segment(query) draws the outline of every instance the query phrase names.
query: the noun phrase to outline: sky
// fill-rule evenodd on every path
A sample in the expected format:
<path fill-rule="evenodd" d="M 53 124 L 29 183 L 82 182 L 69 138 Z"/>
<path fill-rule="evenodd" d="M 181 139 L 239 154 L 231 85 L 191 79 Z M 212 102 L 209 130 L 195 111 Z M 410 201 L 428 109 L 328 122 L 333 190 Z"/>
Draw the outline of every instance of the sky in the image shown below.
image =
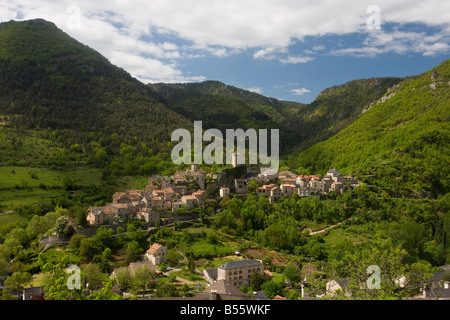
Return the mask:
<path fill-rule="evenodd" d="M 357 79 L 392 76 L 401 77 L 420 74 L 434 67 L 450 57 L 450 0 L 316 0 L 312 1 L 286 0 L 81 0 L 1 0 L 0 5 L 0 21 L 17 21 L 41 18 L 52 22 L 69 35 L 99 52 L 112 63 L 122 68 L 144 83 L 178 83 L 214 80 L 282 100 L 310 103 L 326 88 Z"/>

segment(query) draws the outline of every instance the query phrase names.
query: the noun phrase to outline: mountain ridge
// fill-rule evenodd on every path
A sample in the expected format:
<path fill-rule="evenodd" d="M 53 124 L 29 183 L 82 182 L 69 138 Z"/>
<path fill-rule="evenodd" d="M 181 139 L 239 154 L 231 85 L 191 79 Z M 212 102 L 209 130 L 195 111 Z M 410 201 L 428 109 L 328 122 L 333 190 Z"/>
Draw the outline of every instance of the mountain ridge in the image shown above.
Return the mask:
<path fill-rule="evenodd" d="M 0 24 L 0 96 L 0 116 L 15 128 L 24 127 L 33 130 L 51 129 L 55 138 L 68 151 L 76 144 L 97 165 L 103 166 L 105 172 L 129 173 L 139 167 L 144 175 L 158 171 L 170 172 L 176 168 L 169 160 L 171 132 L 179 127 L 192 131 L 194 120 L 203 120 L 205 129 L 214 127 L 223 130 L 227 128 L 279 128 L 282 132 L 280 142 L 289 167 L 299 172 L 305 171 L 322 173 L 329 167 L 337 167 L 349 174 L 370 174 L 371 170 L 381 172 L 380 165 L 398 167 L 398 163 L 389 161 L 396 157 L 386 151 L 396 143 L 385 146 L 382 159 L 376 159 L 376 154 L 365 154 L 361 145 L 353 154 L 362 153 L 368 160 L 358 162 L 341 151 L 350 149 L 340 142 L 338 151 L 334 145 L 339 138 L 355 146 L 362 133 L 370 130 L 382 132 L 382 128 L 375 128 L 381 121 L 371 118 L 372 124 L 361 125 L 381 108 L 395 104 L 397 108 L 388 108 L 382 116 L 391 115 L 392 119 L 382 118 L 384 122 L 409 116 L 411 121 L 420 116 L 421 105 L 433 102 L 437 112 L 445 114 L 441 106 L 449 101 L 442 89 L 448 76 L 448 61 L 428 72 L 426 82 L 423 75 L 405 78 L 386 77 L 354 80 L 323 90 L 311 104 L 304 104 L 278 100 L 216 81 L 182 84 L 143 84 L 122 69 L 112 65 L 105 57 L 59 30 L 53 23 L 40 19 L 21 22 L 10 21 Z M 414 180 L 418 187 L 408 185 L 406 194 L 421 193 L 434 196 L 449 189 L 434 172 Z M 423 81 L 428 91 L 410 88 L 408 84 Z M 407 104 L 413 104 L 416 115 L 399 103 L 399 96 Z M 419 142 L 436 136 L 422 132 L 425 136 L 416 136 Z M 415 151 L 409 144 L 402 140 L 399 148 Z M 431 121 L 422 124 L 432 132 L 436 123 Z M 432 188 L 425 187 L 426 179 L 434 180 Z M 443 131 L 446 140 L 446 133 L 438 124 L 437 135 Z M 121 163 L 134 157 L 135 163 Z M 434 101 L 430 92 L 440 95 Z M 400 184 L 388 178 L 392 185 Z M 437 152 L 432 145 L 430 153 Z M 375 139 L 366 139 L 371 144 Z M 448 120 L 440 120 L 444 125 Z"/>

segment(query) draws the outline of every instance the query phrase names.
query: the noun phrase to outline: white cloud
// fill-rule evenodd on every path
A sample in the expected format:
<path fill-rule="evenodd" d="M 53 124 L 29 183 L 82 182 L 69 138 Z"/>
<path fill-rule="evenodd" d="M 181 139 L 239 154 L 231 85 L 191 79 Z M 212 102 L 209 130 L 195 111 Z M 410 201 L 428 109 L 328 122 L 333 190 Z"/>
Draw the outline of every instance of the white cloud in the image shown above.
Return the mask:
<path fill-rule="evenodd" d="M 258 94 L 262 94 L 263 92 L 262 88 L 258 87 L 254 87 L 246 89 L 251 92 L 258 93 Z"/>
<path fill-rule="evenodd" d="M 7 0 L 0 3 L 0 20 L 43 18 L 51 21 L 72 36 L 98 51 L 134 76 L 155 81 L 166 79 L 188 80 L 204 78 L 200 75 L 184 75 L 176 61 L 211 55 L 224 58 L 250 49 L 255 59 L 278 60 L 283 63 L 305 63 L 314 58 L 299 56 L 290 52 L 291 46 L 308 38 L 335 35 L 362 34 L 365 39 L 359 46 L 330 49 L 330 53 L 338 55 L 373 56 L 387 52 L 402 54 L 417 52 L 427 55 L 445 54 L 449 52 L 450 23 L 448 16 L 450 1 L 440 0 L 377 0 L 376 4 L 381 8 L 381 32 L 368 32 L 367 25 L 369 14 L 365 11 L 370 3 L 358 0 L 308 0 L 300 2 L 293 0 L 275 1 L 269 0 L 108 0 L 89 1 L 85 0 Z M 418 23 L 436 28 L 428 34 L 417 32 L 384 31 L 383 25 L 394 24 Z M 326 48 L 321 44 L 305 50 L 308 56 L 320 50 L 323 55 Z M 70 28 L 70 21 L 79 21 L 80 28 Z M 67 10 L 72 4 L 79 8 L 78 14 Z M 133 63 L 140 56 L 143 67 Z M 156 40 L 162 38 L 171 40 Z"/>
<path fill-rule="evenodd" d="M 316 59 L 312 57 L 294 56 L 288 56 L 287 58 L 281 59 L 280 60 L 282 63 L 287 64 L 292 64 L 305 63 L 313 60 Z"/>
<path fill-rule="evenodd" d="M 427 35 L 426 32 L 408 32 L 396 30 L 390 32 L 381 30 L 374 32 L 368 32 L 365 39 L 360 47 L 351 47 L 333 50 L 330 53 L 334 55 L 351 55 L 359 57 L 374 57 L 380 54 L 387 53 L 406 54 L 411 52 L 423 54 L 425 56 L 433 56 L 437 54 L 444 54 L 450 52 L 450 34 L 443 33 L 439 34 Z"/>
<path fill-rule="evenodd" d="M 283 52 L 287 51 L 286 50 L 282 48 L 272 47 L 268 47 L 259 50 L 254 53 L 253 56 L 255 59 L 261 59 L 270 60 L 275 59 L 278 55 L 279 53 Z"/>
<path fill-rule="evenodd" d="M 290 93 L 294 95 L 302 96 L 305 95 L 305 94 L 310 92 L 311 91 L 305 88 L 301 88 L 299 89 L 295 89 L 289 90 Z"/>

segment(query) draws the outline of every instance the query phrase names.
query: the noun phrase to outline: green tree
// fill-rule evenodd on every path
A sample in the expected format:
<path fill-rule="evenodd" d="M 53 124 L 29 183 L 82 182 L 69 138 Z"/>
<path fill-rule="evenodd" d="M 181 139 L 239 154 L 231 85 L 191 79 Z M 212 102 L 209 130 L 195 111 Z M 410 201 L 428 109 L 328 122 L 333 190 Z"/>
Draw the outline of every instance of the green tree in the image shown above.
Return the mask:
<path fill-rule="evenodd" d="M 363 299 L 392 298 L 397 299 L 403 297 L 405 293 L 401 286 L 401 278 L 406 275 L 408 271 L 407 257 L 408 253 L 399 244 L 395 246 L 390 238 L 375 237 L 372 242 L 350 247 L 346 252 L 340 254 L 341 258 L 338 260 L 330 260 L 327 267 L 327 271 L 331 279 L 352 279 L 351 284 L 356 293 L 354 297 Z M 376 266 L 380 269 L 381 281 L 381 286 L 380 290 L 359 290 L 366 286 L 369 276 L 368 271 L 368 266 Z"/>
<path fill-rule="evenodd" d="M 56 221 L 54 227 L 55 232 L 58 237 L 69 237 L 74 233 L 74 229 L 67 216 L 60 216 Z"/>
<path fill-rule="evenodd" d="M 9 290 L 4 289 L 0 291 L 0 300 L 13 300 L 13 296 L 7 291 Z"/>
<path fill-rule="evenodd" d="M 300 281 L 301 279 L 300 268 L 297 264 L 291 263 L 288 265 L 287 265 L 284 271 L 284 274 L 289 281 L 294 285 Z"/>
<path fill-rule="evenodd" d="M 132 286 L 132 277 L 129 268 L 125 267 L 120 267 L 115 273 L 115 277 L 119 286 L 122 291 L 127 292 Z"/>
<path fill-rule="evenodd" d="M 250 193 L 255 194 L 256 192 L 256 190 L 259 186 L 259 184 L 257 180 L 255 179 L 253 179 L 248 183 L 247 188 Z"/>
<path fill-rule="evenodd" d="M 175 285 L 165 282 L 163 282 L 158 285 L 154 293 L 155 297 L 178 297 L 181 295 L 180 294 Z"/>
<path fill-rule="evenodd" d="M 149 269 L 149 268 L 145 266 L 141 266 L 137 268 L 136 269 L 134 275 L 132 279 L 132 286 L 137 290 L 142 290 L 143 294 L 144 295 L 145 295 L 145 291 L 151 284 L 154 280 L 156 277 L 155 272 Z"/>
<path fill-rule="evenodd" d="M 284 285 L 282 282 L 276 282 L 272 280 L 270 280 L 265 282 L 264 282 L 261 287 L 261 288 L 264 292 L 268 298 L 272 299 L 277 295 L 283 295 Z"/>
<path fill-rule="evenodd" d="M 188 258 L 188 268 L 191 273 L 195 273 L 195 268 L 196 270 L 195 263 L 194 257 L 192 252 L 190 252 Z"/>
<path fill-rule="evenodd" d="M 83 273 L 83 279 L 84 277 L 86 283 L 89 283 L 89 288 L 92 290 L 103 286 L 103 281 L 104 277 L 99 267 L 96 263 L 90 263 L 82 269 Z"/>
<path fill-rule="evenodd" d="M 257 291 L 261 290 L 262 286 L 265 282 L 270 280 L 270 277 L 267 275 L 263 273 L 260 273 L 256 271 L 254 271 L 251 276 L 250 279 L 250 285 L 253 291 Z"/>
<path fill-rule="evenodd" d="M 9 278 L 7 278 L 4 283 L 9 289 L 17 290 L 18 293 L 26 284 L 30 283 L 31 279 L 31 274 L 27 272 L 19 272 L 21 271 L 13 273 Z"/>
<path fill-rule="evenodd" d="M 100 253 L 101 248 L 100 248 L 96 242 L 91 239 L 93 238 L 84 238 L 80 240 L 79 255 L 83 259 L 91 261 L 95 255 Z"/>
<path fill-rule="evenodd" d="M 132 241 L 127 244 L 125 259 L 126 263 L 128 264 L 136 260 L 141 255 L 143 250 L 142 249 L 137 241 Z"/>

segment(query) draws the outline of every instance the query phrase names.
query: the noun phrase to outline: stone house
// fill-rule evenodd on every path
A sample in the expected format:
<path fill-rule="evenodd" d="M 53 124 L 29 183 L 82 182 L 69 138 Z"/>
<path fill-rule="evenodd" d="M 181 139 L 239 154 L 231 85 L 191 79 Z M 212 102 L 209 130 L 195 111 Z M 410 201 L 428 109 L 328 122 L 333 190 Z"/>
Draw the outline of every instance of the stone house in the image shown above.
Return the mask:
<path fill-rule="evenodd" d="M 157 243 L 155 243 L 146 251 L 145 256 L 145 258 L 149 261 L 150 261 L 156 266 L 157 266 L 166 261 L 168 251 L 167 247 Z"/>
<path fill-rule="evenodd" d="M 278 178 L 278 173 L 276 170 L 266 169 L 268 170 L 263 170 L 257 177 L 258 182 L 262 183 L 266 183 L 272 180 L 274 180 Z"/>
<path fill-rule="evenodd" d="M 281 189 L 277 186 L 275 186 L 270 190 L 269 201 L 270 203 L 274 203 L 278 200 L 283 196 Z"/>
<path fill-rule="evenodd" d="M 219 194 L 221 198 L 226 197 L 224 196 L 229 196 L 230 194 L 230 189 L 226 187 L 223 187 L 219 189 Z"/>
<path fill-rule="evenodd" d="M 270 195 L 271 190 L 277 185 L 273 184 L 268 184 L 270 185 L 265 185 L 256 189 L 256 192 L 258 196 L 261 194 L 265 195 L 267 197 L 271 196 Z"/>
<path fill-rule="evenodd" d="M 100 225 L 106 222 L 106 216 L 104 211 L 102 207 L 89 207 L 89 211 L 86 219 L 89 224 L 89 225 L 93 226 L 96 225 Z"/>
<path fill-rule="evenodd" d="M 137 213 L 137 217 L 151 224 L 155 224 L 155 223 L 160 221 L 160 213 L 156 211 L 151 208 L 143 208 Z"/>
<path fill-rule="evenodd" d="M 198 202 L 198 200 L 196 196 L 192 195 L 184 195 L 181 199 L 182 202 L 187 205 L 188 209 L 194 209 L 195 206 Z"/>
<path fill-rule="evenodd" d="M 172 212 L 177 213 L 180 207 L 185 204 L 183 201 L 179 200 L 175 201 L 173 201 L 172 204 Z"/>
<path fill-rule="evenodd" d="M 285 183 L 280 185 L 281 193 L 282 195 L 286 197 L 290 197 L 293 193 L 297 193 L 297 186 L 293 184 L 289 184 Z"/>
<path fill-rule="evenodd" d="M 294 179 L 298 176 L 290 171 L 283 171 L 278 173 L 278 178 L 281 180 L 292 179 Z"/>
<path fill-rule="evenodd" d="M 245 179 L 234 179 L 234 184 L 236 193 L 240 194 L 241 193 L 247 193 L 248 191 L 247 187 L 248 181 Z"/>

